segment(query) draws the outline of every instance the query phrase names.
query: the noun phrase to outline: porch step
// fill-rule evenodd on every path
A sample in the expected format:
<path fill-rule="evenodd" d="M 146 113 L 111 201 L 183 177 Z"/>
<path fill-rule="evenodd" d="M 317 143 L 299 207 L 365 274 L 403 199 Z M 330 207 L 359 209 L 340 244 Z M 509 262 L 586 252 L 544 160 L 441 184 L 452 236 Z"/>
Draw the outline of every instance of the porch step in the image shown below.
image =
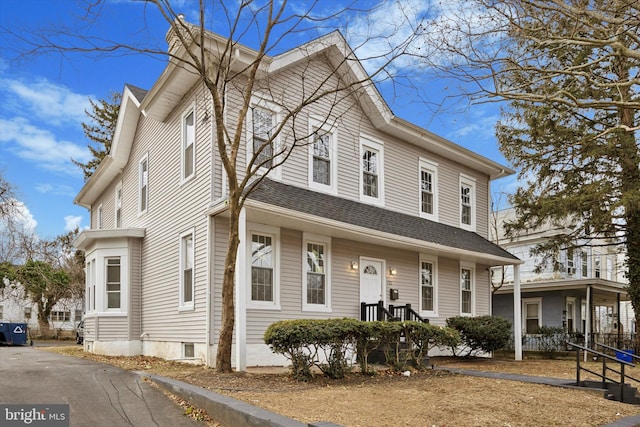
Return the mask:
<path fill-rule="evenodd" d="M 621 398 L 621 387 L 619 384 L 607 383 L 607 389 L 604 394 L 604 397 L 611 400 L 621 401 L 628 404 L 640 405 L 640 398 L 637 393 L 637 388 L 633 387 L 628 384 L 624 384 L 624 399 Z"/>

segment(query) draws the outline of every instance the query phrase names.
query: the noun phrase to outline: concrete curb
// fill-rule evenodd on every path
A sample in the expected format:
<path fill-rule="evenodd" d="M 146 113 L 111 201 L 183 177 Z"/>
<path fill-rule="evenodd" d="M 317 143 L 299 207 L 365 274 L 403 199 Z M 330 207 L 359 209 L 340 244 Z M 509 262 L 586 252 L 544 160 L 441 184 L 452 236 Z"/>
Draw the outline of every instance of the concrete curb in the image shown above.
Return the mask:
<path fill-rule="evenodd" d="M 184 382 L 139 371 L 135 371 L 138 376 L 148 379 L 172 393 L 182 398 L 195 406 L 204 410 L 216 421 L 221 423 L 225 426 L 239 427 L 243 426 L 260 427 L 342 427 L 338 425 L 323 421 L 306 424 L 233 398 L 216 393 Z"/>

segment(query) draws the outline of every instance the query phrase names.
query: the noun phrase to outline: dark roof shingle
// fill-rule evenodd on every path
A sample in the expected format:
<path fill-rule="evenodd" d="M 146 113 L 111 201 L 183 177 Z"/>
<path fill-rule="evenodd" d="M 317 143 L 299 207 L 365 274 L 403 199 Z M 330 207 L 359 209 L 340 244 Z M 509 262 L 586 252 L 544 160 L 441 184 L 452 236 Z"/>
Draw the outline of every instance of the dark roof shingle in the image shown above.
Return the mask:
<path fill-rule="evenodd" d="M 266 178 L 247 198 L 254 200 L 312 215 L 366 228 L 454 248 L 516 260 L 519 259 L 495 244 L 475 233 L 415 216 L 397 212 L 339 197 L 317 192 L 271 180 Z"/>

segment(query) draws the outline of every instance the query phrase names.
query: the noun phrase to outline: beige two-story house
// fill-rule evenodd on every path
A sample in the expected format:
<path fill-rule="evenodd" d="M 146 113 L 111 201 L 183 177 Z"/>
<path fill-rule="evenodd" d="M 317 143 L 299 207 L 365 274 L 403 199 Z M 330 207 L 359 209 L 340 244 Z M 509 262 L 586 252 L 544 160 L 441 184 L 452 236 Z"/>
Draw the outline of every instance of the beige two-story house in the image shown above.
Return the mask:
<path fill-rule="evenodd" d="M 247 200 L 240 216 L 241 240 L 236 271 L 234 367 L 286 363 L 263 343 L 263 332 L 274 320 L 304 318 L 377 318 L 378 311 L 368 309 L 378 303 L 395 314 L 443 325 L 449 316 L 491 314 L 490 266 L 517 264 L 520 260 L 488 240 L 490 182 L 514 171 L 395 116 L 373 85 L 360 85 L 339 97 L 325 97 L 303 109 L 281 135 L 283 145 L 293 129 L 310 134 L 309 143 L 294 150 L 284 164 L 274 169 Z M 91 228 L 82 232 L 74 245 L 86 252 L 87 290 L 84 346 L 87 351 L 110 354 L 146 354 L 172 359 L 196 360 L 214 366 L 221 319 L 221 290 L 228 237 L 227 180 L 216 145 L 211 97 L 196 73 L 170 62 L 158 80 L 148 91 L 126 85 L 111 151 L 74 200 L 91 211 Z M 246 144 L 239 158 L 240 171 L 251 158 L 257 142 L 279 124 L 284 111 L 312 84 L 336 85 L 335 67 L 348 67 L 347 74 L 367 75 L 359 61 L 344 61 L 348 47 L 341 34 L 334 32 L 290 51 L 267 58 L 242 131 Z M 243 87 L 229 87 L 225 97 L 227 108 L 226 120 L 234 121 Z M 256 52 L 238 44 L 233 61 L 251 61 Z M 207 32 L 207 45 L 213 54 L 226 39 Z"/>

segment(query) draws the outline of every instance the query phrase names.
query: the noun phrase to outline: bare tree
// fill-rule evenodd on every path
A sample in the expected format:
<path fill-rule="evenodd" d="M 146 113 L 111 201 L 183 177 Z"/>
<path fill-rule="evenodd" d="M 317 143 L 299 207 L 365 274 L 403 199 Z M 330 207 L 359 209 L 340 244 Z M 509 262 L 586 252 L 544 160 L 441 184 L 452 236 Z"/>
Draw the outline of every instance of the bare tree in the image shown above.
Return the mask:
<path fill-rule="evenodd" d="M 629 282 L 628 290 L 640 325 L 640 165 L 640 147 L 638 135 L 640 128 L 640 4 L 635 0 L 475 0 L 465 3 L 464 11 L 443 14 L 430 25 L 430 37 L 425 43 L 428 53 L 421 58 L 438 75 L 460 80 L 463 94 L 477 101 L 506 101 L 496 130 L 501 152 L 518 169 L 521 185 L 511 200 L 519 216 L 506 226 L 511 233 L 526 232 L 546 223 L 569 229 L 567 233 L 553 238 L 536 248 L 536 253 L 547 259 L 560 249 L 572 247 L 577 240 L 587 245 L 623 245 L 626 250 L 626 265 Z"/>
<path fill-rule="evenodd" d="M 169 63 L 195 74 L 207 89 L 213 106 L 212 117 L 215 123 L 215 144 L 225 172 L 228 189 L 229 233 L 222 289 L 222 319 L 216 359 L 216 369 L 221 372 L 231 372 L 231 348 L 235 321 L 234 296 L 237 254 L 240 241 L 239 218 L 246 199 L 272 171 L 284 163 L 294 150 L 314 142 L 314 137 L 308 129 L 296 124 L 296 118 L 310 107 L 328 100 L 329 110 L 322 113 L 324 125 L 335 128 L 340 118 L 339 105 L 352 103 L 366 91 L 377 93 L 374 82 L 393 78 L 394 69 L 389 65 L 408 52 L 411 43 L 424 28 L 419 21 L 410 22 L 411 11 L 407 10 L 403 19 L 390 33 L 367 37 L 356 49 L 375 39 L 384 42 L 384 49 L 379 43 L 375 54 L 358 59 L 341 34 L 328 30 L 339 28 L 341 19 L 356 13 L 365 15 L 373 11 L 348 6 L 336 8 L 333 12 L 326 13 L 326 3 L 311 1 L 303 12 L 286 2 L 245 0 L 232 5 L 224 1 L 199 1 L 199 19 L 196 25 L 189 23 L 165 0 L 143 0 L 147 7 L 161 15 L 169 26 Z M 30 46 L 26 55 L 56 52 L 66 55 L 72 52 L 99 54 L 126 51 L 150 55 L 168 56 L 166 51 L 152 47 L 106 41 L 90 35 L 58 31 L 18 37 Z M 303 86 L 295 94 L 275 82 L 269 71 L 274 52 L 300 45 L 298 38 L 311 31 L 329 33 L 316 41 L 295 49 L 295 54 L 306 59 L 307 66 L 297 71 Z M 264 127 L 253 139 L 253 152 L 245 163 L 245 142 L 243 132 L 248 117 L 259 120 L 251 104 L 252 96 L 258 93 L 265 95 L 282 110 L 278 123 Z M 212 20 L 226 25 L 224 38 L 208 31 L 205 24 Z M 318 72 L 312 65 L 316 55 L 321 55 L 332 63 L 332 67 Z M 87 16 L 91 21 L 98 19 L 103 1 L 96 1 L 87 9 Z M 361 60 L 369 64 L 369 74 L 362 68 Z M 257 36 L 257 42 L 242 42 L 252 36 Z M 249 50 L 240 44 L 256 46 Z M 330 42 L 335 50 L 326 50 Z"/>

